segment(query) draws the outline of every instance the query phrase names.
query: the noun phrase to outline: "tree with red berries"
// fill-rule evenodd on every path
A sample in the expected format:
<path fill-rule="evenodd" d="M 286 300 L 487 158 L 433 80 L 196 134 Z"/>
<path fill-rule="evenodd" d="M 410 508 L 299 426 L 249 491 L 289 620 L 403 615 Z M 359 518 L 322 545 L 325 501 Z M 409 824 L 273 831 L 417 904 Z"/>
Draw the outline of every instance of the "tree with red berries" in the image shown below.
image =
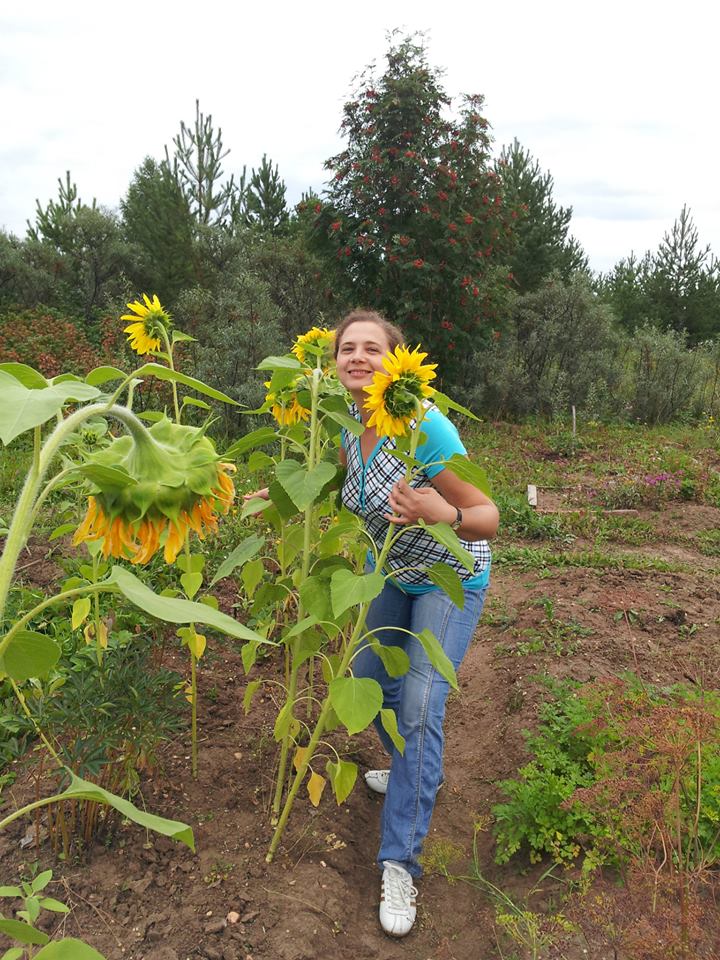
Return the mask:
<path fill-rule="evenodd" d="M 513 282 L 506 263 L 513 244 L 512 227 L 521 212 L 506 208 L 501 180 L 490 161 L 488 123 L 482 115 L 483 97 L 464 96 L 456 118 L 449 118 L 451 103 L 440 82 L 440 71 L 429 66 L 423 42 L 405 37 L 388 49 L 386 71 L 379 77 L 373 65 L 360 77 L 354 96 L 345 104 L 342 130 L 348 139 L 346 149 L 325 163 L 333 175 L 322 200 L 315 204 L 314 236 L 334 262 L 336 283 L 348 285 L 351 300 L 378 309 L 403 327 L 410 342 L 420 341 L 436 357 L 443 357 L 443 373 L 459 385 L 472 374 L 470 359 L 473 350 L 489 338 L 500 323 Z"/>

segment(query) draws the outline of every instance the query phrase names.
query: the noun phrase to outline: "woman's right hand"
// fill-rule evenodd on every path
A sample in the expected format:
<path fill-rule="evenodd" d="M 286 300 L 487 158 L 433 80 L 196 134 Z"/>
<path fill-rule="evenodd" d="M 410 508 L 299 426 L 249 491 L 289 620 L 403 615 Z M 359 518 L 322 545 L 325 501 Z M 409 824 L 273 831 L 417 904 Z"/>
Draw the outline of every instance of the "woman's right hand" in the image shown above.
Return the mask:
<path fill-rule="evenodd" d="M 259 490 L 247 493 L 243 495 L 243 499 L 245 502 L 249 501 L 253 499 L 258 499 L 269 500 L 269 489 L 266 487 Z"/>

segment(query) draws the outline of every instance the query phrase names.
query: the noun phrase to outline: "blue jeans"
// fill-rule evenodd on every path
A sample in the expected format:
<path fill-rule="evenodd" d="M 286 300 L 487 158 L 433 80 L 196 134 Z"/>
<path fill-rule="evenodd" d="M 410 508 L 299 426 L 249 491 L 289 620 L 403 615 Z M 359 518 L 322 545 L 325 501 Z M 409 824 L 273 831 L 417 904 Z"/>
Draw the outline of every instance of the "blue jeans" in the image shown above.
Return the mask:
<path fill-rule="evenodd" d="M 354 676 L 374 678 L 383 687 L 384 707 L 395 711 L 400 732 L 405 739 L 405 751 L 400 755 L 377 717 L 375 724 L 382 742 L 391 757 L 391 770 L 382 813 L 379 864 L 388 859 L 399 863 L 413 876 L 421 876 L 422 868 L 418 859 L 428 830 L 438 788 L 443 778 L 443 723 L 449 684 L 431 665 L 420 642 L 412 635 L 392 627 L 419 633 L 424 627 L 432 631 L 457 671 L 469 646 L 482 611 L 486 588 L 465 591 L 465 605 L 462 611 L 440 589 L 417 595 L 406 594 L 387 581 L 383 592 L 371 603 L 366 624 L 381 644 L 402 647 L 410 658 L 410 669 L 403 677 L 391 678 L 379 658 L 367 644 L 361 648 L 353 663 Z"/>

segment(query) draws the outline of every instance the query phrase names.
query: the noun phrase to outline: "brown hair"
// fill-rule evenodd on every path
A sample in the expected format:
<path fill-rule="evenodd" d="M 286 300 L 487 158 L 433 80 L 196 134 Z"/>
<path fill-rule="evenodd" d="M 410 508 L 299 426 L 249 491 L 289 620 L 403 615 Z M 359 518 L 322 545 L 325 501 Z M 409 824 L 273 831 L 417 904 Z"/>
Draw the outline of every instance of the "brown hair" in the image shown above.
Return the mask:
<path fill-rule="evenodd" d="M 386 319 L 376 311 L 358 308 L 347 314 L 335 328 L 334 354 L 337 359 L 340 343 L 345 332 L 354 322 L 371 322 L 379 326 L 387 337 L 391 351 L 406 341 L 400 328 Z"/>

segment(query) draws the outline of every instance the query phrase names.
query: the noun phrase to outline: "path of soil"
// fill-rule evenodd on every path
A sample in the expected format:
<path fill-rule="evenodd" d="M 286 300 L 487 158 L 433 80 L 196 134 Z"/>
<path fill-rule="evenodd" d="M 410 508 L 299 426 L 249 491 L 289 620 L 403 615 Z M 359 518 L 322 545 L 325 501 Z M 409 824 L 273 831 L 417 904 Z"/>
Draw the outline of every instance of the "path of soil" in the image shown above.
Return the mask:
<path fill-rule="evenodd" d="M 161 765 L 142 786 L 147 809 L 189 822 L 195 829 L 197 853 L 127 825 L 111 850 L 96 845 L 87 863 L 56 866 L 52 892 L 74 908 L 62 925 L 66 935 L 82 936 L 112 960 L 310 960 L 338 956 L 418 960 L 485 960 L 496 956 L 492 909 L 482 892 L 463 882 L 451 883 L 432 868 L 420 883 L 418 923 L 408 939 L 396 942 L 382 935 L 377 922 L 379 874 L 374 863 L 382 801 L 359 784 L 345 805 L 338 808 L 328 790 L 317 810 L 304 798 L 298 803 L 277 859 L 270 867 L 264 861 L 269 836 L 268 807 L 276 753 L 272 733 L 274 704 L 257 696 L 247 718 L 240 705 L 246 680 L 237 651 L 222 646 L 201 671 L 202 742 L 199 780 L 190 779 L 187 745 L 178 739 L 164 751 Z M 643 547 L 643 553 L 685 563 L 689 572 L 607 571 L 569 567 L 538 571 L 498 566 L 483 623 L 460 674 L 460 690 L 450 698 L 447 723 L 446 788 L 440 793 L 426 849 L 430 861 L 449 860 L 453 873 L 468 872 L 475 824 L 501 796 L 495 782 L 514 775 L 527 758 L 522 731 L 534 724 L 544 687 L 535 679 L 541 673 L 584 680 L 632 670 L 651 682 L 693 681 L 717 688 L 720 668 L 720 586 L 707 557 L 696 554 L 686 545 L 680 559 L 660 542 Z M 479 834 L 480 867 L 501 887 L 521 895 L 532 884 L 522 860 L 499 869 L 492 861 L 492 840 L 486 832 Z M 533 644 L 532 652 L 518 653 L 518 643 L 547 619 L 547 597 L 556 621 L 577 623 L 588 631 L 564 646 Z M 720 510 L 676 510 L 667 530 L 685 536 L 720 525 Z M 0 839 L 5 884 L 26 855 L 19 852 L 19 839 L 28 826 L 17 822 Z M 383 763 L 375 735 L 367 732 L 349 743 L 336 739 L 339 750 L 347 746 L 363 769 Z M 566 956 L 601 958 L 584 944 Z M 47 849 L 31 855 L 47 865 Z M 25 788 L 21 777 L 13 790 L 19 798 Z M 233 911 L 238 922 L 225 921 Z"/>

